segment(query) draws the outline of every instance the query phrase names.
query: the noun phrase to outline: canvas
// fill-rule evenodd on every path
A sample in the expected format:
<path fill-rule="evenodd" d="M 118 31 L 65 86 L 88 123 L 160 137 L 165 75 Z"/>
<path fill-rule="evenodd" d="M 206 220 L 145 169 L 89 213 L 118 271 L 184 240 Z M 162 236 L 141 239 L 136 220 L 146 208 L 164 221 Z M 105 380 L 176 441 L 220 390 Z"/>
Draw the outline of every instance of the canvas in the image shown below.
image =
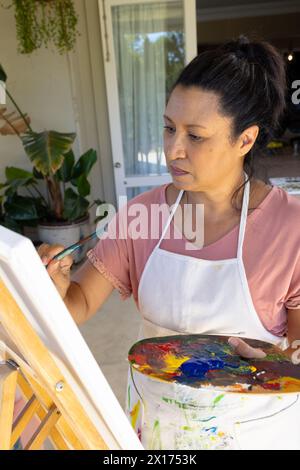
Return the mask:
<path fill-rule="evenodd" d="M 0 227 L 0 272 L 1 290 L 0 321 L 2 329 L 0 348 L 2 358 L 10 359 L 5 367 L 12 367 L 12 359 L 21 366 L 22 372 L 23 392 L 28 390 L 28 398 L 32 395 L 24 383 L 24 379 L 29 378 L 28 386 L 34 388 L 32 399 L 37 396 L 44 398 L 42 405 L 48 402 L 56 412 L 56 419 L 68 424 L 69 431 L 75 434 L 74 439 L 80 447 L 98 448 L 98 442 L 104 441 L 104 448 L 115 449 L 131 449 L 142 450 L 142 446 L 120 405 L 55 287 L 30 240 L 3 227 Z M 8 376 L 7 368 L 2 374 L 3 384 Z M 91 433 L 82 428 L 86 422 Z M 76 423 L 76 416 L 80 416 L 81 423 Z M 39 415 L 46 415 L 44 407 Z M 92 438 L 87 442 L 87 435 Z M 64 436 L 66 446 L 68 439 Z"/>

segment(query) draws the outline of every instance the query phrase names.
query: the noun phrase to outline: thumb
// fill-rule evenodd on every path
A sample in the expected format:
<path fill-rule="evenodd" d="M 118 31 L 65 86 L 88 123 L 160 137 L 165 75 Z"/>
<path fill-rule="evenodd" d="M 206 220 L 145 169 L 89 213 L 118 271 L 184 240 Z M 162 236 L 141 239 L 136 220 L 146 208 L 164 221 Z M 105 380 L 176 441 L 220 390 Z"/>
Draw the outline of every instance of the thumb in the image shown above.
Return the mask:
<path fill-rule="evenodd" d="M 243 340 L 240 338 L 232 337 L 228 339 L 228 342 L 231 347 L 232 346 L 236 353 L 241 356 L 245 358 L 254 358 L 261 359 L 266 357 L 266 353 L 262 350 L 258 348 L 254 348 L 249 345 Z"/>

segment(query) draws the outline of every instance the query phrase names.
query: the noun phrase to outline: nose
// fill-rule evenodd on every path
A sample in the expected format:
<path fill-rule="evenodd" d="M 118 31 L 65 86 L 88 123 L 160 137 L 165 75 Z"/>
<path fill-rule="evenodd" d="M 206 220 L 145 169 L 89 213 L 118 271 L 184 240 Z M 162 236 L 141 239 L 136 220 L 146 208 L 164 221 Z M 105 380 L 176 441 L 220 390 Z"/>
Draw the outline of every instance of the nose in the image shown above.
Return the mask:
<path fill-rule="evenodd" d="M 179 158 L 186 158 L 187 155 L 183 140 L 179 135 L 173 135 L 166 143 L 165 153 L 167 156 L 169 160 L 175 160 Z"/>

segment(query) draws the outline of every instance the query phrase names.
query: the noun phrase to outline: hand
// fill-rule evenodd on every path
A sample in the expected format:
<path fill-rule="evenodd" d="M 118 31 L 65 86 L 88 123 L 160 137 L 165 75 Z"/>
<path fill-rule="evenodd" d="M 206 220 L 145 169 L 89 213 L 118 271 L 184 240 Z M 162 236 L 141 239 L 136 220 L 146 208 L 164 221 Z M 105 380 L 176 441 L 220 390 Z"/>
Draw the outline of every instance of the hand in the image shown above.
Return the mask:
<path fill-rule="evenodd" d="M 228 338 L 228 342 L 233 349 L 234 349 L 237 354 L 245 358 L 254 358 L 261 359 L 266 357 L 266 353 L 262 350 L 259 348 L 254 348 L 249 345 L 243 340 L 241 338 L 233 337 Z"/>
<path fill-rule="evenodd" d="M 64 246 L 58 245 L 53 245 L 43 244 L 39 246 L 37 251 L 40 256 L 43 263 L 47 265 L 47 270 L 59 293 L 63 300 L 66 295 L 71 282 L 70 275 L 70 270 L 73 263 L 73 259 L 71 255 L 66 256 L 60 261 L 56 260 L 50 261 L 54 256 L 59 253 L 64 249 Z M 49 261 L 50 263 L 48 266 Z"/>

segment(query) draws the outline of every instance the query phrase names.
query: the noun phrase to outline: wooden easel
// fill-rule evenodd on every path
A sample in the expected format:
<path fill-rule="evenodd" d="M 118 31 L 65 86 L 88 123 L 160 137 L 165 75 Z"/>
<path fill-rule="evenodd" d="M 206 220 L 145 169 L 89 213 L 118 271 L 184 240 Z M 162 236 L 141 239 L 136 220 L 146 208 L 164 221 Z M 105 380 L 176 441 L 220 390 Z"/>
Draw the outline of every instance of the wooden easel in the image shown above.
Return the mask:
<path fill-rule="evenodd" d="M 0 279 L 0 321 L 7 335 L 18 348 L 18 353 L 1 341 L 0 344 L 0 450 L 11 450 L 31 420 L 35 416 L 39 419 L 40 425 L 30 440 L 26 445 L 25 450 L 38 450 L 48 437 L 56 450 L 81 450 L 108 449 L 107 445 L 63 375 L 50 353 L 24 315 L 4 283 Z M 15 422 L 13 422 L 14 403 L 17 388 L 18 386 L 26 401 L 26 405 Z"/>

